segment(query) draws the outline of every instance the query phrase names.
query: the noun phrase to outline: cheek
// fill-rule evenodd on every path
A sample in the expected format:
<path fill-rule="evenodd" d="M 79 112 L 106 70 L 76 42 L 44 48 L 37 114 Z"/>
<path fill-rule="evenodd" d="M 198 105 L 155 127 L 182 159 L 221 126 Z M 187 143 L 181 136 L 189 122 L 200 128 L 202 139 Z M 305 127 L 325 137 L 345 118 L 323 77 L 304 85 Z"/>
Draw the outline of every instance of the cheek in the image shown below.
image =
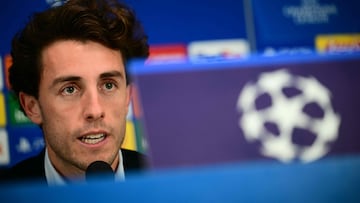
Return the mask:
<path fill-rule="evenodd" d="M 125 116 L 125 119 L 128 113 L 128 109 L 129 109 L 127 104 L 123 102 L 124 103 L 121 103 L 117 102 L 117 103 L 113 105 L 109 105 L 110 108 L 107 110 L 109 114 L 110 113 L 114 118 L 115 119 L 120 119 L 122 120 Z"/>
<path fill-rule="evenodd" d="M 44 123 L 51 127 L 52 126 L 58 131 L 71 131 L 75 125 L 79 123 L 79 117 L 78 119 L 79 110 L 78 106 L 75 104 L 71 104 L 67 102 L 62 101 L 60 102 L 55 99 L 57 98 L 53 98 L 52 102 L 44 103 L 43 107 L 43 111 Z"/>
<path fill-rule="evenodd" d="M 110 111 L 111 111 L 117 114 L 123 115 L 128 113 L 128 111 L 130 103 L 130 96 L 128 91 L 126 91 L 126 92 L 110 99 L 104 101 L 109 103 L 104 105 L 110 108 L 109 112 Z"/>
<path fill-rule="evenodd" d="M 74 118 L 74 112 L 57 111 L 52 109 L 53 110 L 51 110 L 44 114 L 44 124 L 48 125 L 50 128 L 54 128 L 54 130 L 59 131 L 67 131 L 72 129 L 72 126 L 78 123 Z"/>

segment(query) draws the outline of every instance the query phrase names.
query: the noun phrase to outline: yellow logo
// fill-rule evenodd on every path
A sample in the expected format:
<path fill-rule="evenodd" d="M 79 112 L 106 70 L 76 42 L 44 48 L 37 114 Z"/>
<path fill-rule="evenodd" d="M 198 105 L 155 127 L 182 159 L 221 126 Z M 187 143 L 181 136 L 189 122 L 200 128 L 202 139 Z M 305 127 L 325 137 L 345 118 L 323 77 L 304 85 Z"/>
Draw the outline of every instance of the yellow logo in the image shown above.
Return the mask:
<path fill-rule="evenodd" d="M 315 40 L 315 42 L 316 50 L 321 53 L 336 52 L 353 52 L 360 51 L 360 34 L 340 34 L 336 35 L 318 35 Z"/>
<path fill-rule="evenodd" d="M 0 93 L 0 127 L 4 127 L 6 124 L 6 114 L 5 103 L 5 99 L 3 93 Z"/>

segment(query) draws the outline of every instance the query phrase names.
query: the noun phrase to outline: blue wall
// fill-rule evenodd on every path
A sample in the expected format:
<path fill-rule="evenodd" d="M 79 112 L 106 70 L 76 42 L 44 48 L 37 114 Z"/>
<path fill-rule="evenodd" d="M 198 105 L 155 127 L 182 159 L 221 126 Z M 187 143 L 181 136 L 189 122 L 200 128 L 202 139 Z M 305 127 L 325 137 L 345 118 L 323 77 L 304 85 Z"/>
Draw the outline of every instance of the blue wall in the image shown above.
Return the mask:
<path fill-rule="evenodd" d="M 155 0 L 148 1 L 144 0 L 127 0 L 126 2 L 135 10 L 145 29 L 149 36 L 149 40 L 150 44 L 178 43 L 186 43 L 197 40 L 232 38 L 245 38 L 244 19 L 242 1 L 236 0 L 209 0 L 205 1 L 201 0 L 175 0 L 171 1 Z M 6 0 L 1 3 L 0 10 L 0 25 L 1 29 L 0 36 L 0 52 L 2 55 L 8 53 L 10 49 L 10 42 L 12 37 L 27 20 L 29 15 L 34 12 L 43 10 L 50 7 L 45 0 L 27 1 L 29 0 Z"/>
<path fill-rule="evenodd" d="M 209 0 L 205 1 L 201 0 L 175 0 L 171 1 L 155 0 L 148 1 L 134 0 L 128 0 L 129 4 L 133 6 L 149 35 L 150 44 L 181 42 L 186 43 L 197 40 L 219 39 L 228 38 L 245 38 L 246 36 L 242 1 L 236 0 Z"/>

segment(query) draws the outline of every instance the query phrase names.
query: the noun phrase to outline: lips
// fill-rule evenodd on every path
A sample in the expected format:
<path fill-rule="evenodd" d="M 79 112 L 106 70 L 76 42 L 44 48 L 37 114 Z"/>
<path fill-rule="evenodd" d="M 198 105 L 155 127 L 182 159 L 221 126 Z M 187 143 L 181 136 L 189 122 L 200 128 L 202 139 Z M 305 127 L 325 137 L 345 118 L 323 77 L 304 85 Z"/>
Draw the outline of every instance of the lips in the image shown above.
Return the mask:
<path fill-rule="evenodd" d="M 106 134 L 104 133 L 98 133 L 96 134 L 89 134 L 85 136 L 80 137 L 79 140 L 84 143 L 87 144 L 95 144 L 99 143 L 105 139 L 106 138 Z"/>

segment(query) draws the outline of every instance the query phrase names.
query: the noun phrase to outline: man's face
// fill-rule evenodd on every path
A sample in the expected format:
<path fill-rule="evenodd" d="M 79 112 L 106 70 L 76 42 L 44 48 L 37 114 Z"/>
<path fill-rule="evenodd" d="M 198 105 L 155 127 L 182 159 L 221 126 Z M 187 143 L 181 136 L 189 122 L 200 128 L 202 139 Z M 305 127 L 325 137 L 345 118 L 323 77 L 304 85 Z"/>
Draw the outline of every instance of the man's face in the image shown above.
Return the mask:
<path fill-rule="evenodd" d="M 130 90 L 126 83 L 124 63 L 119 51 L 115 51 L 95 42 L 82 42 L 68 40 L 56 42 L 44 50 L 42 56 L 42 63 L 43 69 L 39 89 L 38 109 L 40 113 L 39 117 L 31 120 L 42 125 L 49 156 L 51 161 L 59 172 L 66 176 L 81 176 L 90 163 L 97 160 L 102 160 L 108 163 L 115 169 L 119 160 L 118 153 L 125 134 L 126 116 L 130 99 Z"/>

